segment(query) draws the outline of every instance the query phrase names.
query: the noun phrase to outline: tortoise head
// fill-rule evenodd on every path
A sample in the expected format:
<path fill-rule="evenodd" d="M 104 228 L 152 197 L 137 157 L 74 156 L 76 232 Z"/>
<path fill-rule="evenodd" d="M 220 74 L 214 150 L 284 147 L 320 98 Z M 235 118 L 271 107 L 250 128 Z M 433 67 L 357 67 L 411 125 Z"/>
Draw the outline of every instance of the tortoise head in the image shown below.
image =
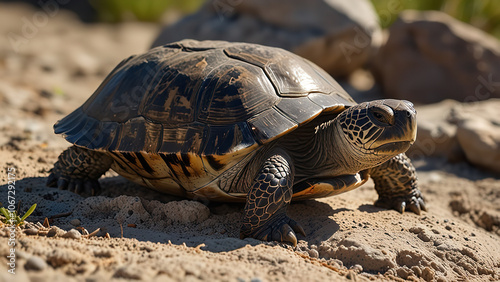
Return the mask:
<path fill-rule="evenodd" d="M 341 141 L 354 162 L 372 167 L 384 162 L 396 155 L 405 152 L 415 142 L 417 129 L 416 126 L 416 113 L 412 103 L 402 100 L 396 100 L 388 99 L 361 103 L 347 109 L 337 117 L 337 129 L 341 136 Z"/>

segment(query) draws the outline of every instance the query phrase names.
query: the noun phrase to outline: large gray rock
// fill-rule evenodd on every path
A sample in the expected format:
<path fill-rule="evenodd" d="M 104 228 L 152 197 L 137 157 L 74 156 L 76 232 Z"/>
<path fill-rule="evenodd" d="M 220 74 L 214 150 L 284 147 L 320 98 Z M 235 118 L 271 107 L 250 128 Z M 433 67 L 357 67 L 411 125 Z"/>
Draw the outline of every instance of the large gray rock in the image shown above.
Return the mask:
<path fill-rule="evenodd" d="M 493 37 L 471 26 L 454 19 L 441 12 L 427 12 L 405 11 L 400 14 L 399 19 L 390 27 L 388 40 L 380 49 L 374 60 L 373 69 L 377 80 L 382 86 L 387 97 L 403 99 L 407 99 L 416 103 L 432 103 L 447 99 L 454 99 L 461 102 L 471 102 L 500 96 L 500 42 Z"/>
<path fill-rule="evenodd" d="M 370 2 L 366 0 L 276 0 L 272 1 L 262 0 L 208 0 L 199 11 L 186 17 L 175 24 L 165 27 L 152 46 L 156 46 L 187 38 L 202 40 L 220 40 L 255 43 L 287 49 L 314 62 L 334 76 L 345 76 L 366 63 L 373 53 L 374 48 L 378 47 L 381 41 L 381 33 L 377 16 Z"/>

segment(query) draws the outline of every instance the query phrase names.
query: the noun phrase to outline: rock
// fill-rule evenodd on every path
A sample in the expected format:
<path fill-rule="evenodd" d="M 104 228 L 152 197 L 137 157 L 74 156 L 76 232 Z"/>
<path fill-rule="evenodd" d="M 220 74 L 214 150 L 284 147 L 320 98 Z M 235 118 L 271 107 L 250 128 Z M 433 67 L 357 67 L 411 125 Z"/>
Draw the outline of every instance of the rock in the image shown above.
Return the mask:
<path fill-rule="evenodd" d="M 39 230 L 35 228 L 29 228 L 24 230 L 23 229 L 24 234 L 29 235 L 38 235 Z"/>
<path fill-rule="evenodd" d="M 432 103 L 447 99 L 453 99 L 465 102 L 471 102 L 500 96 L 500 41 L 480 30 L 452 18 L 444 13 L 432 11 L 423 12 L 403 11 L 397 21 L 390 27 L 387 41 L 380 49 L 374 60 L 373 71 L 377 81 L 381 84 L 387 97 L 409 100 L 416 103 Z"/>
<path fill-rule="evenodd" d="M 80 226 L 81 222 L 80 220 L 75 218 L 76 219 L 72 219 L 70 222 L 71 225 L 76 226 Z"/>
<path fill-rule="evenodd" d="M 491 100 L 475 103 L 471 103 L 455 109 L 452 114 L 452 121 L 456 122 L 457 126 L 457 139 L 466 156 L 467 160 L 473 164 L 493 172 L 500 173 L 500 117 L 498 114 L 500 107 L 500 99 L 491 99 Z"/>
<path fill-rule="evenodd" d="M 82 235 L 81 234 L 78 230 L 74 229 L 71 229 L 71 230 L 67 232 L 62 236 L 63 238 L 80 239 Z"/>
<path fill-rule="evenodd" d="M 365 0 L 346 1 L 338 0 L 278 0 L 274 1 L 258 0 L 251 1 L 233 0 L 208 0 L 199 11 L 182 19 L 176 23 L 165 28 L 154 42 L 153 47 L 187 38 L 202 40 L 222 40 L 254 43 L 283 48 L 289 50 L 314 62 L 334 76 L 345 76 L 366 63 L 375 49 L 379 46 L 382 38 L 377 16 L 370 2 Z"/>
<path fill-rule="evenodd" d="M 47 237 L 58 237 L 63 236 L 66 232 L 60 228 L 56 226 L 52 226 L 54 227 L 51 227 L 47 234 Z"/>
<path fill-rule="evenodd" d="M 453 108 L 461 104 L 453 100 L 446 100 L 439 103 L 416 107 L 417 113 L 417 139 L 414 145 L 408 150 L 407 154 L 410 158 L 431 157 L 443 157 L 453 161 L 457 161 L 463 158 L 463 153 L 456 137 L 457 126 L 449 121 L 448 119 Z"/>
<path fill-rule="evenodd" d="M 466 160 L 475 165 L 493 172 L 500 173 L 500 117 L 497 112 L 500 107 L 500 99 L 488 99 L 490 100 L 473 103 L 459 103 L 451 100 L 447 100 L 431 105 L 417 106 L 417 121 L 418 127 L 417 140 L 407 153 L 410 158 L 429 157 L 444 157 L 452 161 Z"/>
<path fill-rule="evenodd" d="M 47 263 L 41 258 L 37 256 L 31 256 L 27 261 L 24 267 L 26 268 L 24 269 L 31 270 L 40 271 L 45 269 L 46 267 L 47 269 Z"/>
<path fill-rule="evenodd" d="M 316 249 L 312 249 L 308 251 L 309 256 L 313 258 L 317 258 L 319 257 L 319 253 Z"/>

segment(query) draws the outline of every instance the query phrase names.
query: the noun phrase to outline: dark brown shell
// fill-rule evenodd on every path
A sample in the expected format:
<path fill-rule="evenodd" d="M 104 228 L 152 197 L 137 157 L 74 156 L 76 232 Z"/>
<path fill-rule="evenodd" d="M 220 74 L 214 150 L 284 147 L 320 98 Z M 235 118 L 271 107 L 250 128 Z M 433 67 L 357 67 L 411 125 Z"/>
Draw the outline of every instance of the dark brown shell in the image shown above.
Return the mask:
<path fill-rule="evenodd" d="M 333 78 L 314 64 L 285 50 L 246 43 L 231 43 L 219 41 L 203 41 L 186 40 L 154 48 L 142 55 L 133 56 L 121 62 L 108 76 L 91 97 L 78 109 L 54 125 L 55 132 L 64 135 L 69 142 L 89 149 L 128 152 L 169 153 L 191 153 L 207 155 L 221 155 L 259 144 L 264 144 L 293 130 L 324 112 L 339 111 L 355 103 Z"/>

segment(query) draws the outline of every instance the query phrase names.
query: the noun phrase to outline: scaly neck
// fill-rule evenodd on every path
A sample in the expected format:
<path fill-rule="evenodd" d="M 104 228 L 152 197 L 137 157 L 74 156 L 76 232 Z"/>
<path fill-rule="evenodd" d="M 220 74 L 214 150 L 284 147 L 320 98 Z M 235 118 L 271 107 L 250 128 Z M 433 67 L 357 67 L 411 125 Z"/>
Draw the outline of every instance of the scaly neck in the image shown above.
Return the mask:
<path fill-rule="evenodd" d="M 355 151 L 350 143 L 346 139 L 344 134 L 338 122 L 338 119 L 334 119 L 326 122 L 320 125 L 316 128 L 315 140 L 314 144 L 316 148 L 313 150 L 317 153 L 318 163 L 318 168 L 323 171 L 320 175 L 332 175 L 337 176 L 339 175 L 354 174 L 371 166 L 359 160 L 362 158 L 356 158 L 356 156 L 359 152 Z"/>

